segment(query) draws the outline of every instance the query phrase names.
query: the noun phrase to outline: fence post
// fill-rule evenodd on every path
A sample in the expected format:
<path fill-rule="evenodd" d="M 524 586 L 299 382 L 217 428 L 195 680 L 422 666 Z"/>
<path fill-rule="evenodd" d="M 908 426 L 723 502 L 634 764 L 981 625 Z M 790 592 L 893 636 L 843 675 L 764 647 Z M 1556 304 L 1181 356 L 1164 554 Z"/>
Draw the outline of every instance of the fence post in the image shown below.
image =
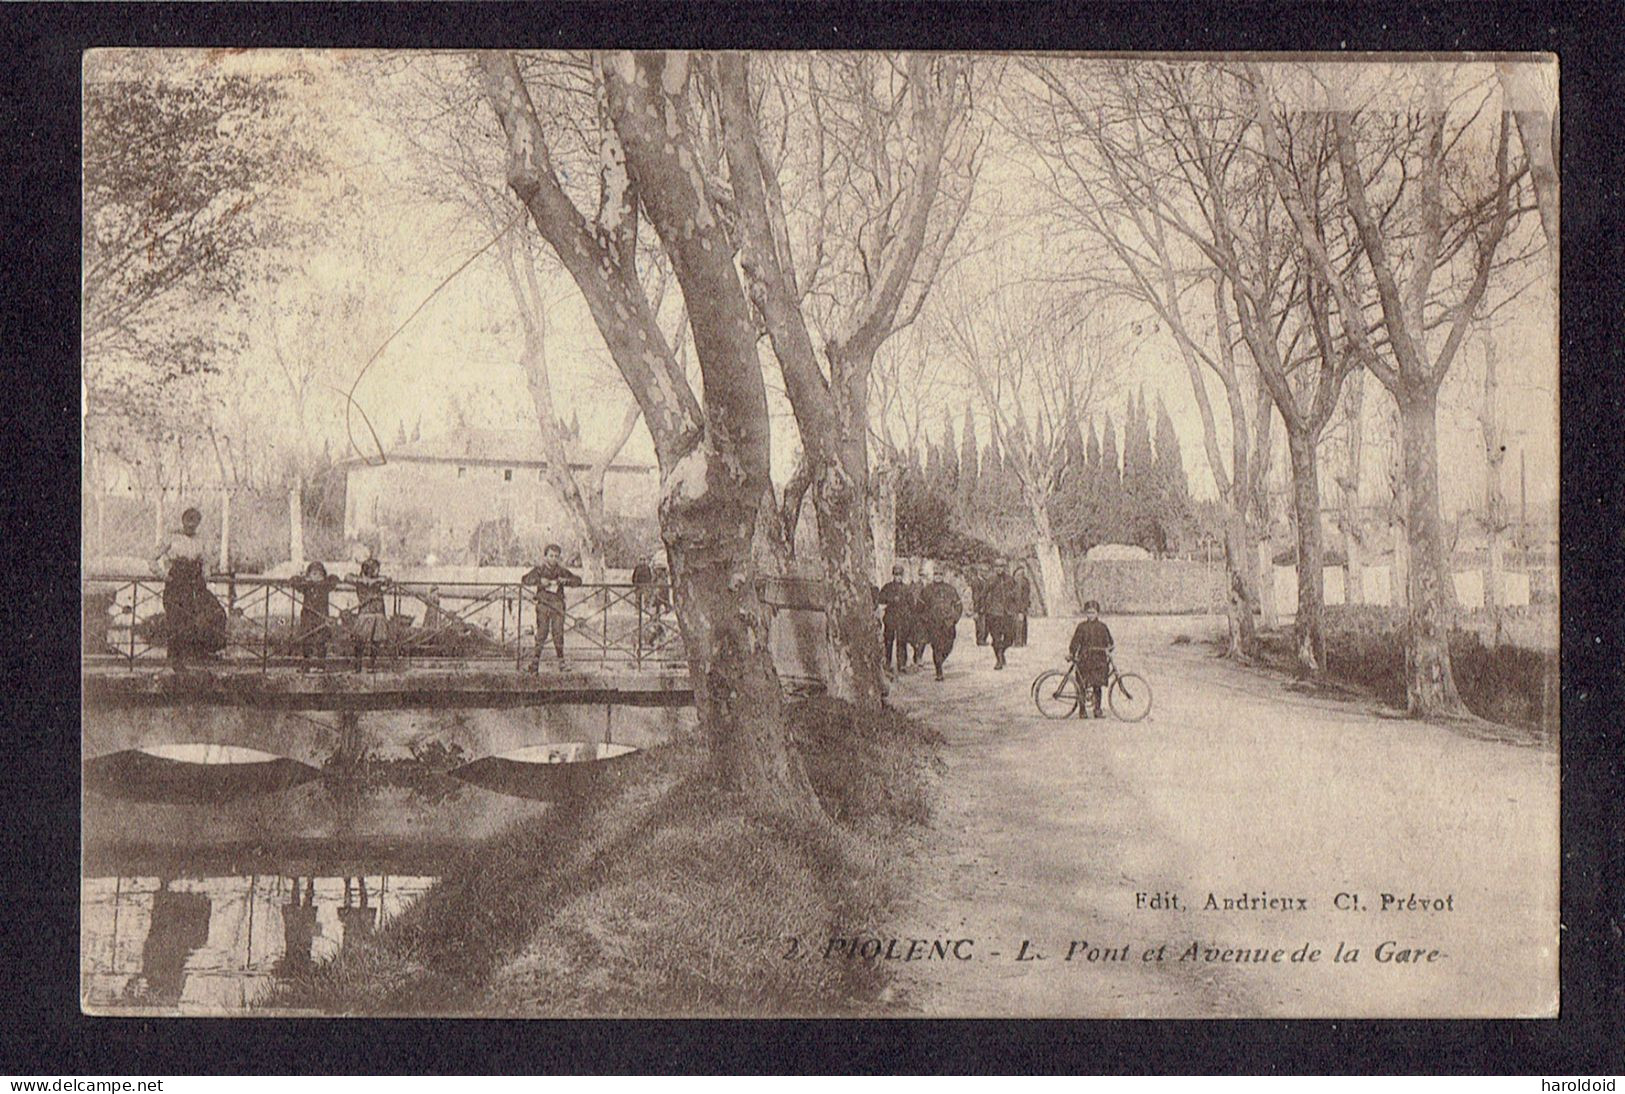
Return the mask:
<path fill-rule="evenodd" d="M 294 484 L 289 489 L 289 549 L 290 559 L 296 570 L 302 570 L 305 564 L 304 553 L 304 542 L 302 520 L 302 480 L 296 477 Z"/>
<path fill-rule="evenodd" d="M 136 658 L 135 645 L 136 639 L 137 611 L 140 585 L 140 580 L 131 583 L 131 594 L 129 637 L 129 659 L 132 669 Z M 166 653 L 168 640 L 166 632 Z M 169 623 L 166 619 L 166 631 Z"/>
<path fill-rule="evenodd" d="M 231 502 L 232 498 L 229 488 L 222 484 L 221 491 L 221 516 L 219 558 L 219 570 L 224 571 L 230 571 Z"/>
<path fill-rule="evenodd" d="M 601 665 L 607 664 L 609 645 L 609 614 L 612 603 L 611 598 L 611 590 L 605 585 L 599 587 L 599 594 L 602 600 L 602 624 Z"/>

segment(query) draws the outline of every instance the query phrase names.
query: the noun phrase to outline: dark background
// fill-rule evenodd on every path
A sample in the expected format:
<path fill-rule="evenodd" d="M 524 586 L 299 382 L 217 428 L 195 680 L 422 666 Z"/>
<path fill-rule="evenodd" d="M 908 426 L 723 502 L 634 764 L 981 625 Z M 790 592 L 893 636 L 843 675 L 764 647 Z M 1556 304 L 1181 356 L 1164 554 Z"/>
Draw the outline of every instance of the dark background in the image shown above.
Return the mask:
<path fill-rule="evenodd" d="M 0 611 L 6 678 L 0 787 L 4 789 L 0 1072 L 20 1076 L 287 1073 L 731 1072 L 998 1073 L 1523 1073 L 1568 1076 L 1625 1071 L 1625 893 L 1619 800 L 1625 790 L 1620 724 L 1625 536 L 1622 508 L 1621 250 L 1622 130 L 1619 11 L 1613 4 L 1149 3 L 1098 4 L 478 4 L 4 5 L 1 12 L 5 252 L 0 318 L 4 476 L 6 590 Z M 1139 1021 L 577 1022 L 90 1019 L 78 1013 L 79 788 L 78 507 L 79 76 L 82 49 L 133 46 L 900 48 L 1209 51 L 1552 51 L 1560 55 L 1562 211 L 1562 518 L 1563 690 L 1562 1017 L 1556 1021 L 1452 1022 Z"/>

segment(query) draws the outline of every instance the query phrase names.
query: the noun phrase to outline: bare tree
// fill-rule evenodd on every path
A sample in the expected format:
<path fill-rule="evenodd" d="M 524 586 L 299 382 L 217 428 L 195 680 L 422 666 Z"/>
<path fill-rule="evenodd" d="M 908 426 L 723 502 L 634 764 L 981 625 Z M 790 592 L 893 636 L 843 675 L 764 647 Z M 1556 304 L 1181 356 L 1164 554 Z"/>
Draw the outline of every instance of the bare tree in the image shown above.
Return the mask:
<path fill-rule="evenodd" d="M 1321 437 L 1337 406 L 1343 383 L 1358 361 L 1333 330 L 1327 289 L 1295 248 L 1280 246 L 1279 204 L 1255 158 L 1247 154 L 1246 126 L 1224 128 L 1233 111 L 1193 77 L 1192 69 L 1157 67 L 1144 74 L 1160 94 L 1141 111 L 1155 137 L 1175 151 L 1176 177 L 1183 179 L 1201 218 L 1193 224 L 1172 203 L 1152 197 L 1152 209 L 1200 248 L 1220 273 L 1234 303 L 1242 335 L 1260 379 L 1284 425 L 1292 476 L 1292 510 L 1297 542 L 1297 606 L 1294 625 L 1296 657 L 1300 672 L 1318 676 L 1325 668 L 1323 561 L 1318 451 Z M 1349 236 L 1325 215 L 1322 199 L 1329 144 L 1312 130 L 1299 132 L 1287 165 L 1314 203 L 1307 208 L 1322 247 L 1344 270 L 1351 264 Z M 1166 194 L 1166 187 L 1151 187 L 1147 196 Z"/>
<path fill-rule="evenodd" d="M 1485 537 L 1486 565 L 1484 576 L 1484 607 L 1490 619 L 1493 644 L 1500 645 L 1503 632 L 1502 589 L 1504 565 L 1504 539 L 1509 523 L 1502 484 L 1502 477 L 1506 454 L 1500 414 L 1500 388 L 1499 365 L 1494 331 L 1486 324 L 1481 333 L 1484 359 L 1481 401 L 1478 408 L 1478 418 L 1485 457 L 1485 496 L 1481 522 Z"/>
<path fill-rule="evenodd" d="M 528 235 L 503 232 L 500 254 L 524 335 L 519 357 L 540 430 L 544 473 L 570 519 L 583 552 L 585 570 L 593 577 L 603 579 L 607 542 L 604 509 L 604 483 L 609 468 L 627 444 L 643 414 L 635 399 L 626 409 L 617 428 L 589 463 L 578 471 L 581 459 L 565 427 L 554 398 L 548 355 L 548 305 L 537 275 L 538 258 Z M 679 353 L 687 334 L 685 316 L 675 338 Z M 658 299 L 652 305 L 658 314 Z"/>
<path fill-rule="evenodd" d="M 832 692 L 864 709 L 878 709 L 883 694 L 871 584 L 875 568 L 869 508 L 869 380 L 879 346 L 918 315 L 967 200 L 946 222 L 936 216 L 945 159 L 965 111 L 967 95 L 962 61 L 915 54 L 902 59 L 874 56 L 806 61 L 808 111 L 814 129 L 797 128 L 793 109 L 780 112 L 781 133 L 806 132 L 817 155 L 811 170 L 817 196 L 799 275 L 793 234 L 776 162 L 765 146 L 750 61 L 738 53 L 713 58 L 717 106 L 741 253 L 750 295 L 775 352 L 802 440 L 803 467 L 793 479 L 789 500 L 798 503 L 803 482 L 814 503 L 828 599 Z M 874 182 L 863 222 L 843 217 L 842 184 L 826 182 L 832 159 L 840 159 L 847 178 Z M 823 278 L 830 297 L 821 368 L 805 303 Z M 837 250 L 835 236 L 861 264 L 861 280 L 831 261 Z M 836 104 L 843 94 L 851 109 L 845 125 Z M 782 76 L 775 87 L 788 106 L 791 97 Z M 826 158 L 824 141 L 843 141 L 844 145 Z"/>
<path fill-rule="evenodd" d="M 1556 273 L 1559 242 L 1559 197 L 1557 168 L 1558 120 L 1554 107 L 1556 96 L 1554 65 L 1499 61 L 1495 67 L 1506 107 L 1513 115 L 1528 164 L 1551 272 Z"/>
<path fill-rule="evenodd" d="M 1364 369 L 1357 369 L 1349 375 L 1344 387 L 1343 412 L 1343 459 L 1335 474 L 1340 509 L 1338 517 L 1345 562 L 1345 602 L 1351 605 L 1363 604 L 1366 600 L 1364 577 L 1364 528 L 1362 520 L 1360 496 L 1362 462 L 1364 455 Z"/>
<path fill-rule="evenodd" d="M 889 575 L 895 556 L 898 486 L 909 463 L 908 453 L 917 451 L 927 417 L 945 411 L 943 396 L 945 370 L 942 355 L 931 351 L 928 341 L 919 335 L 917 326 L 906 339 L 893 338 L 877 353 L 872 372 L 870 430 L 875 446 L 871 469 L 870 524 L 874 532 L 875 568 L 879 574 Z"/>
<path fill-rule="evenodd" d="M 1038 562 L 1045 610 L 1051 617 L 1073 614 L 1076 603 L 1062 564 L 1051 512 L 1062 489 L 1068 456 L 1065 440 L 1068 424 L 1088 419 L 1111 388 L 1112 366 L 1102 333 L 1085 323 L 1070 320 L 1051 294 L 1011 283 L 1002 276 L 993 290 L 974 297 L 961 282 L 944 291 L 932 313 L 948 351 L 976 391 L 1007 470 L 1016 478 L 1030 526 Z"/>
<path fill-rule="evenodd" d="M 1036 60 L 1027 68 L 1035 83 L 1016 115 L 1036 120 L 1016 133 L 1038 157 L 1051 213 L 1074 230 L 1071 276 L 1084 286 L 1086 302 L 1128 298 L 1146 305 L 1169 330 L 1188 376 L 1202 425 L 1204 454 L 1226 510 L 1225 552 L 1228 581 L 1229 654 L 1243 658 L 1256 652 L 1256 615 L 1267 601 L 1269 572 L 1260 575 L 1259 506 L 1272 420 L 1266 390 L 1250 382 L 1222 274 L 1213 265 L 1213 254 L 1174 229 L 1163 186 L 1173 184 L 1166 154 L 1147 149 L 1145 109 L 1150 106 L 1127 66 L 1093 67 L 1086 71 Z M 1219 383 L 1228 415 L 1229 451 L 1227 460 L 1208 384 L 1210 377 Z M 1203 215 L 1192 203 L 1185 204 L 1190 216 Z"/>
<path fill-rule="evenodd" d="M 603 492 L 607 471 L 634 434 L 642 413 L 637 401 L 630 400 L 614 432 L 589 458 L 567 434 L 549 362 L 550 279 L 560 271 L 527 232 L 512 230 L 522 209 L 492 165 L 503 157 L 505 136 L 485 122 L 489 108 L 455 60 L 432 55 L 401 62 L 393 56 L 377 63 L 395 78 L 374 80 L 375 93 L 386 100 L 384 114 L 397 119 L 398 134 L 411 151 L 415 187 L 428 201 L 458 208 L 463 221 L 497 237 L 497 256 L 512 294 L 521 337 L 517 357 L 535 413 L 545 484 L 562 504 L 589 574 L 602 577 L 607 543 Z M 594 169 L 598 151 L 593 136 L 605 123 L 589 56 L 553 54 L 533 83 L 545 114 L 564 131 L 555 145 L 555 159 L 564 161 L 566 173 L 602 180 Z M 643 243 L 640 257 L 656 314 L 660 313 L 670 275 L 658 250 Z M 674 340 L 681 354 L 687 319 L 680 315 Z M 597 199 L 605 201 L 609 192 L 600 184 Z M 522 57 L 521 72 L 537 63 Z"/>
<path fill-rule="evenodd" d="M 653 438 L 662 478 L 661 527 L 672 569 L 679 625 L 687 647 L 698 707 L 718 777 L 756 807 L 817 817 L 821 813 L 799 760 L 788 745 L 782 693 L 768 643 L 768 615 L 758 595 L 752 542 L 769 484 L 768 413 L 754 320 L 732 260 L 733 250 L 694 139 L 695 112 L 690 93 L 691 62 L 687 54 L 602 54 L 591 58 L 592 79 L 607 121 L 599 133 L 601 198 L 591 221 L 565 190 L 549 153 L 557 132 L 544 124 L 514 56 L 491 52 L 478 58 L 483 90 L 506 135 L 508 183 L 529 212 L 532 223 L 577 284 L 618 369 L 637 398 Z M 698 396 L 683 374 L 636 271 L 641 210 L 646 210 L 683 290 L 703 386 Z"/>
<path fill-rule="evenodd" d="M 1305 250 L 1334 301 L 1355 354 L 1397 400 L 1404 480 L 1408 494 L 1406 524 L 1409 552 L 1407 664 L 1408 709 L 1415 715 L 1462 714 L 1447 644 L 1453 599 L 1439 506 L 1437 443 L 1437 395 L 1482 300 L 1516 212 L 1516 195 L 1525 169 L 1510 162 L 1510 119 L 1506 111 L 1477 129 L 1474 124 L 1496 96 L 1494 87 L 1468 90 L 1471 98 L 1446 104 L 1442 75 L 1425 73 L 1417 99 L 1403 112 L 1338 104 L 1329 113 L 1344 202 L 1358 232 L 1360 256 L 1375 284 L 1383 337 L 1380 344 L 1352 275 L 1330 255 L 1312 219 L 1311 197 L 1289 167 L 1284 131 L 1302 111 L 1285 112 L 1263 68 L 1248 65 L 1266 161 Z M 1404 246 L 1394 246 L 1397 224 L 1384 215 L 1391 209 L 1403 218 Z M 1486 153 L 1493 158 L 1493 172 L 1487 180 L 1473 167 Z"/>

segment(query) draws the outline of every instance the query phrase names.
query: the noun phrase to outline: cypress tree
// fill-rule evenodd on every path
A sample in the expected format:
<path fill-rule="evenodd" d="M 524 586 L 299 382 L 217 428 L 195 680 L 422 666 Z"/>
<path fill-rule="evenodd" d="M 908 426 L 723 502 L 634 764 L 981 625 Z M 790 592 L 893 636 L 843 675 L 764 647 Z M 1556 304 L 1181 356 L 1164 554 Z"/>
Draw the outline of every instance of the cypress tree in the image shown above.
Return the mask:
<path fill-rule="evenodd" d="M 1133 497 L 1143 505 L 1153 493 L 1154 463 L 1145 397 L 1142 389 L 1137 400 L 1131 391 L 1127 420 L 1124 424 L 1123 443 L 1123 484 Z"/>
<path fill-rule="evenodd" d="M 969 403 L 966 405 L 960 443 L 959 480 L 962 495 L 968 499 L 976 493 L 979 480 L 979 452 L 974 420 Z"/>
<path fill-rule="evenodd" d="M 1105 416 L 1100 462 L 1101 480 L 1112 486 L 1121 485 L 1121 475 L 1115 427 L 1111 416 L 1108 411 Z"/>
<path fill-rule="evenodd" d="M 1159 394 L 1157 413 L 1156 438 L 1156 462 L 1159 484 L 1168 500 L 1176 504 L 1183 504 L 1189 497 L 1188 483 L 1177 433 L 1163 401 Z"/>
<path fill-rule="evenodd" d="M 1063 428 L 1063 453 L 1064 465 L 1070 478 L 1081 481 L 1087 468 L 1087 455 L 1084 437 L 1080 427 L 1075 405 L 1068 408 L 1068 413 Z"/>

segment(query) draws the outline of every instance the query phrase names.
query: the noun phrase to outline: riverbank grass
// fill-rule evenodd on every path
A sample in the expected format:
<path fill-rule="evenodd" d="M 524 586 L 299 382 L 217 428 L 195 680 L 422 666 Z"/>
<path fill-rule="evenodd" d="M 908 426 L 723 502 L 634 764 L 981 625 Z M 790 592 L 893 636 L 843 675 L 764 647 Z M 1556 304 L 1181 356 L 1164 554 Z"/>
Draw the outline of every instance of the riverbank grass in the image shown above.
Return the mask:
<path fill-rule="evenodd" d="M 858 720 L 846 704 L 817 698 L 790 707 L 795 744 L 831 823 L 813 832 L 782 817 L 753 815 L 708 784 L 701 743 L 685 739 L 608 766 L 590 793 L 495 837 L 448 873 L 437 886 L 374 937 L 347 944 L 341 954 L 278 990 L 267 1006 L 347 1014 L 469 1014 L 567 1016 L 866 1013 L 884 1009 L 884 975 L 868 962 L 825 962 L 817 955 L 828 936 L 878 931 L 908 883 L 910 848 L 929 816 L 939 736 L 895 711 Z M 802 955 L 787 960 L 794 938 Z"/>

